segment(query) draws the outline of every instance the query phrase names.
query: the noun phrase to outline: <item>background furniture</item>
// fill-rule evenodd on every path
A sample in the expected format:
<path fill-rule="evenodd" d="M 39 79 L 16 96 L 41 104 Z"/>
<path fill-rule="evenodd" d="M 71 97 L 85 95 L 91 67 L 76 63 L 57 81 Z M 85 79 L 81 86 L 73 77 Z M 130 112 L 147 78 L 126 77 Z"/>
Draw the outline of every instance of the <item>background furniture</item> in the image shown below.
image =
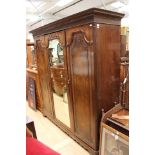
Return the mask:
<path fill-rule="evenodd" d="M 129 109 L 129 47 L 128 49 L 129 45 L 129 28 L 127 27 L 121 27 L 121 45 L 120 62 L 120 102 L 122 105 L 126 105 L 124 106 Z"/>
<path fill-rule="evenodd" d="M 28 82 L 29 80 L 28 84 L 29 82 L 28 90 L 29 88 L 28 93 L 28 103 L 31 108 L 36 111 L 36 91 L 35 80 L 33 80 L 33 79 L 29 77 Z"/>
<path fill-rule="evenodd" d="M 125 108 L 129 109 L 129 61 L 128 57 L 122 57 L 120 65 L 120 102 L 124 107 L 125 105 Z"/>
<path fill-rule="evenodd" d="M 129 155 L 129 111 L 120 104 L 117 104 L 117 105 L 108 111 L 107 112 L 103 112 L 102 117 L 100 131 L 100 149 L 99 154 L 102 155 L 116 154 L 121 155 Z"/>
<path fill-rule="evenodd" d="M 34 45 L 35 44 L 29 41 L 31 40 L 27 39 L 26 42 L 26 47 L 27 59 L 26 64 L 27 62 L 27 67 L 31 68 L 34 67 L 36 68 L 37 66 L 36 57 L 36 53 Z"/>
<path fill-rule="evenodd" d="M 29 104 L 29 102 L 30 96 L 28 95 L 30 91 L 29 82 L 29 80 L 30 78 L 34 80 L 35 86 L 35 93 L 36 105 L 36 109 L 40 111 L 42 111 L 42 95 L 41 91 L 39 78 L 38 75 L 38 71 L 35 69 L 36 70 L 29 68 L 26 69 L 27 79 L 27 84 L 26 82 L 27 86 L 26 90 L 27 92 L 27 99 Z"/>
<path fill-rule="evenodd" d="M 27 116 L 26 117 L 26 125 L 27 129 L 31 131 L 33 137 L 37 139 L 36 131 L 35 128 L 34 121 L 30 118 Z"/>
<path fill-rule="evenodd" d="M 113 107 L 117 103 L 119 103 L 120 81 L 120 27 L 121 19 L 124 15 L 122 14 L 105 10 L 93 8 L 76 14 L 57 21 L 39 28 L 31 31 L 34 37 L 36 48 L 37 63 L 39 80 L 40 80 L 43 103 L 42 109 L 43 115 L 48 117 L 53 122 L 90 152 L 92 155 L 97 155 L 99 150 L 99 126 L 102 114 L 101 109 L 107 111 Z M 64 63 L 64 72 L 63 76 L 66 89 L 65 95 L 67 99 L 66 103 L 53 92 L 52 69 L 50 69 L 59 63 L 57 55 L 57 46 L 59 43 L 61 47 L 59 53 L 61 53 L 61 63 Z M 50 49 L 51 54 L 48 53 Z"/>
<path fill-rule="evenodd" d="M 26 40 L 27 59 L 26 77 L 26 98 L 28 102 L 30 107 L 31 107 L 31 102 L 33 101 L 33 103 L 35 98 L 35 100 L 36 108 L 34 108 L 41 111 L 42 109 L 42 96 L 40 86 L 40 82 L 38 76 L 37 64 L 36 55 L 36 51 L 34 45 L 34 43 L 32 43 L 28 40 Z M 34 79 L 35 91 L 34 89 L 35 93 L 34 91 L 33 97 L 31 96 L 30 91 L 31 93 L 30 88 L 31 90 L 30 85 L 30 81 L 33 81 Z M 33 100 L 31 99 L 33 98 Z"/>

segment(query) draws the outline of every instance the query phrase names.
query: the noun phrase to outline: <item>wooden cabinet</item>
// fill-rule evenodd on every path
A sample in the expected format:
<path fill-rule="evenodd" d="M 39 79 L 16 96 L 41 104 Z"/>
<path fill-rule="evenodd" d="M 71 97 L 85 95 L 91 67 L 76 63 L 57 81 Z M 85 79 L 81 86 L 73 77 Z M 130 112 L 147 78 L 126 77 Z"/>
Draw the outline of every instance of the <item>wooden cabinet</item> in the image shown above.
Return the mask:
<path fill-rule="evenodd" d="M 40 87 L 40 83 L 38 74 L 37 65 L 36 56 L 36 52 L 35 48 L 34 43 L 32 43 L 28 40 L 26 40 L 26 47 L 27 57 L 27 61 L 26 78 L 26 99 L 27 99 L 30 106 L 34 101 L 35 106 L 34 110 L 35 109 L 42 111 L 42 95 Z M 32 88 L 31 88 L 31 84 L 32 86 Z M 32 89 L 32 91 L 31 93 L 31 89 Z M 32 84 L 31 83 L 32 81 Z"/>
<path fill-rule="evenodd" d="M 127 61 L 122 61 L 120 67 L 120 85 L 121 83 L 120 88 L 120 102 L 122 105 L 123 106 L 127 108 L 128 110 L 129 108 L 129 62 L 127 57 Z"/>
<path fill-rule="evenodd" d="M 113 128 L 112 128 L 109 126 L 103 123 L 101 126 L 102 126 L 101 131 L 102 132 L 101 137 L 100 155 L 129 155 L 129 137 Z"/>
<path fill-rule="evenodd" d="M 99 155 L 120 154 L 118 155 L 129 155 L 129 111 L 120 104 L 117 104 L 117 105 L 105 113 L 103 112 L 100 129 L 100 148 Z"/>
<path fill-rule="evenodd" d="M 40 80 L 43 99 L 43 114 L 84 147 L 93 155 L 97 155 L 99 150 L 99 127 L 101 116 L 101 111 L 103 108 L 105 112 L 112 108 L 115 104 L 119 102 L 120 76 L 120 24 L 123 14 L 113 12 L 94 8 L 76 14 L 54 22 L 39 28 L 31 31 L 35 39 L 38 69 L 39 78 Z M 57 64 L 63 64 L 62 71 L 63 69 L 63 79 L 62 79 L 54 74 L 58 71 Z M 55 87 L 59 85 L 61 92 L 60 94 L 56 93 Z M 61 87 L 60 86 L 60 80 L 63 83 Z M 67 112 L 62 110 L 67 109 Z M 66 120 L 63 118 L 69 118 Z"/>
<path fill-rule="evenodd" d="M 36 70 L 30 69 L 28 67 L 26 71 L 27 75 L 27 89 L 26 87 L 28 94 L 27 92 L 28 96 L 27 98 L 29 103 L 29 97 L 30 99 L 29 93 L 30 91 L 29 88 L 30 90 L 29 85 L 30 79 L 34 80 L 35 88 L 35 95 L 36 105 L 36 109 L 42 112 L 42 96 L 41 92 L 39 79 L 38 75 L 38 71 Z"/>
<path fill-rule="evenodd" d="M 29 39 L 27 39 L 26 42 L 26 47 L 27 59 L 26 64 L 27 62 L 27 69 L 29 67 L 30 68 L 35 67 L 36 68 L 37 67 L 36 56 L 35 50 L 34 47 L 34 43 L 31 43 Z"/>

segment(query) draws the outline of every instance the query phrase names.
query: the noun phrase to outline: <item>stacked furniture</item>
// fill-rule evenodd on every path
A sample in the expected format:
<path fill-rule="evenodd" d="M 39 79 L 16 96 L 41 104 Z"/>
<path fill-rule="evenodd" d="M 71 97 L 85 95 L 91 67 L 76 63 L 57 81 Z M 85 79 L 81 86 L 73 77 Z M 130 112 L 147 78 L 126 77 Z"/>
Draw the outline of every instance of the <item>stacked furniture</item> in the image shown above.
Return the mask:
<path fill-rule="evenodd" d="M 47 117 L 54 123 L 86 149 L 93 155 L 98 155 L 99 151 L 99 128 L 102 112 L 100 111 L 104 108 L 105 112 L 112 108 L 117 103 L 119 103 L 120 81 L 120 30 L 121 18 L 125 15 L 118 13 L 95 8 L 92 8 L 46 25 L 31 31 L 34 37 L 38 70 L 38 74 L 42 95 L 42 114 Z M 63 64 L 63 74 L 62 78 L 64 83 L 62 84 L 65 90 L 62 96 L 57 94 L 53 89 L 53 77 L 52 68 L 56 68 L 59 63 Z"/>

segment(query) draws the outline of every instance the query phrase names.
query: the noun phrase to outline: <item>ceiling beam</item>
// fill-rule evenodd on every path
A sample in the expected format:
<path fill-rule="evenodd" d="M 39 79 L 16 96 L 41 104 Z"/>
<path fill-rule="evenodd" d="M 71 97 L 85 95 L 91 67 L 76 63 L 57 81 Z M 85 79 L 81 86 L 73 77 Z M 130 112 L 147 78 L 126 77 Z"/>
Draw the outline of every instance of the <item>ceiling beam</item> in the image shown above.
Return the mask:
<path fill-rule="evenodd" d="M 75 2 L 59 10 L 51 14 L 53 14 L 53 15 L 57 14 L 57 13 L 62 11 L 70 7 L 75 5 L 80 2 L 84 0 L 79 0 Z"/>

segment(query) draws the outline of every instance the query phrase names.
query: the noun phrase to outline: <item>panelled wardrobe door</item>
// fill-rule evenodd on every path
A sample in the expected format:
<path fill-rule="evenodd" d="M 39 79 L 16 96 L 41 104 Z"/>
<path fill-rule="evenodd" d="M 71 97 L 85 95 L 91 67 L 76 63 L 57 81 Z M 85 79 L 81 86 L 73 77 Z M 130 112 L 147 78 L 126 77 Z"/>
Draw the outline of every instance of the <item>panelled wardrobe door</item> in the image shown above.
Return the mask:
<path fill-rule="evenodd" d="M 70 72 L 71 80 L 71 85 L 73 96 L 74 121 L 75 131 L 75 135 L 81 139 L 92 147 L 95 147 L 95 133 L 94 129 L 95 127 L 93 113 L 93 97 L 92 91 L 94 88 L 94 79 L 93 81 L 94 75 L 93 67 L 94 61 L 93 45 L 92 38 L 93 38 L 92 27 L 89 25 L 84 25 L 86 26 L 82 26 L 66 30 L 67 53 L 68 55 L 68 63 Z"/>
<path fill-rule="evenodd" d="M 40 37 L 42 38 L 37 38 L 35 42 L 36 46 L 36 50 L 37 60 L 38 69 L 39 79 L 41 87 L 42 97 L 43 101 L 42 106 L 42 111 L 43 115 L 48 117 L 51 121 L 52 120 L 53 112 L 52 102 L 51 97 L 51 88 L 50 71 L 48 59 L 48 53 L 47 46 L 45 44 L 44 37 Z"/>
<path fill-rule="evenodd" d="M 50 35 L 46 35 L 45 40 L 46 43 L 48 48 L 49 58 L 50 69 L 51 81 L 51 92 L 53 108 L 53 118 L 55 121 L 63 126 L 64 125 L 68 127 L 69 128 L 71 128 L 71 120 L 72 122 L 71 110 L 72 108 L 70 102 L 71 104 L 71 96 L 69 90 L 69 79 L 67 66 L 66 59 L 66 55 L 65 36 L 65 32 L 63 31 L 59 31 L 59 32 L 48 34 Z"/>

